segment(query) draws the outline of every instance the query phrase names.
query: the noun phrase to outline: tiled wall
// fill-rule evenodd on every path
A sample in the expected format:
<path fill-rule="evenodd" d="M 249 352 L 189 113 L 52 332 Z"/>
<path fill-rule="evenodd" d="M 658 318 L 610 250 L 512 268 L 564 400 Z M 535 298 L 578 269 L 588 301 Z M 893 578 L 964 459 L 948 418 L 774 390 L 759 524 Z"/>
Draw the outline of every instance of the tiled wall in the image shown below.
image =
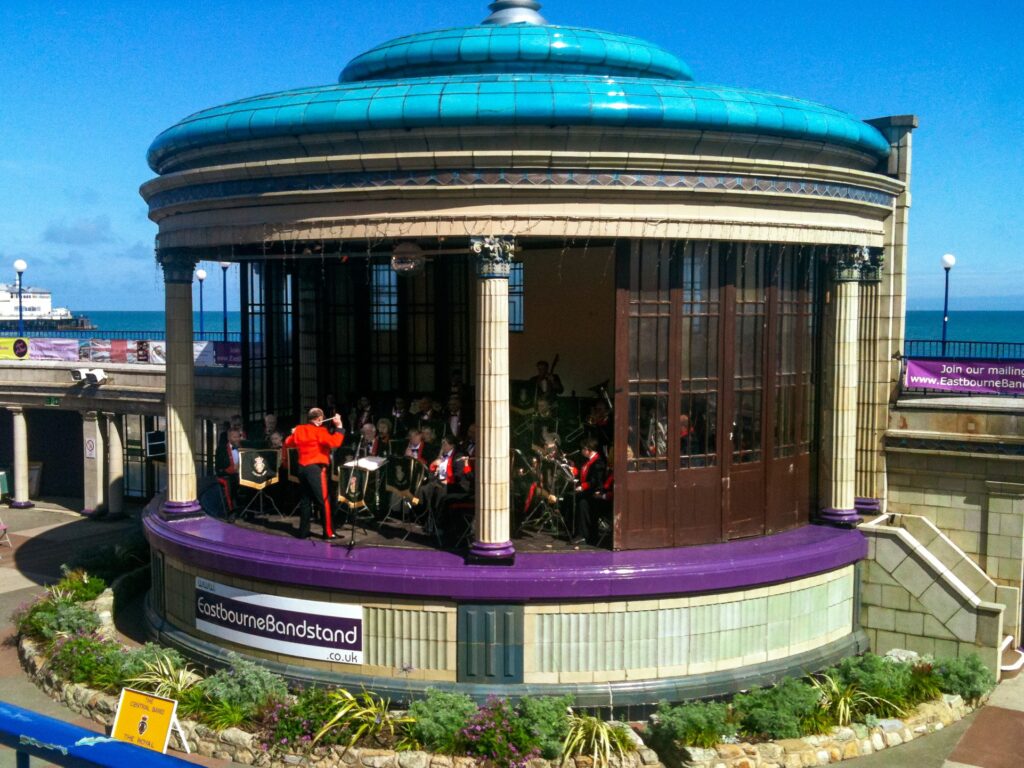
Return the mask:
<path fill-rule="evenodd" d="M 775 660 L 809 651 L 852 633 L 854 566 L 849 566 L 832 572 L 770 587 L 721 594 L 657 600 L 612 602 L 583 605 L 561 604 L 526 606 L 524 619 L 526 643 L 524 650 L 525 683 L 577 683 L 623 681 L 703 674 Z"/>
<path fill-rule="evenodd" d="M 711 673 L 782 659 L 819 648 L 853 633 L 855 571 L 853 565 L 789 583 L 745 591 L 669 599 L 602 603 L 525 605 L 523 615 L 523 683 L 589 683 L 654 679 Z M 164 590 L 167 618 L 178 628 L 227 649 L 276 662 L 346 675 L 363 675 L 422 681 L 453 682 L 457 680 L 457 606 L 352 594 L 328 595 L 329 600 L 364 605 L 364 665 L 348 665 L 308 660 L 237 646 L 195 630 L 194 597 L 197 574 L 242 589 L 303 599 L 325 600 L 324 592 L 279 586 L 200 571 L 167 557 L 164 568 Z"/>
<path fill-rule="evenodd" d="M 1021 587 L 1024 565 L 1024 461 L 1006 458 L 889 450 L 888 462 L 888 512 L 918 515 L 928 518 L 975 561 L 997 583 L 1015 587 Z"/>

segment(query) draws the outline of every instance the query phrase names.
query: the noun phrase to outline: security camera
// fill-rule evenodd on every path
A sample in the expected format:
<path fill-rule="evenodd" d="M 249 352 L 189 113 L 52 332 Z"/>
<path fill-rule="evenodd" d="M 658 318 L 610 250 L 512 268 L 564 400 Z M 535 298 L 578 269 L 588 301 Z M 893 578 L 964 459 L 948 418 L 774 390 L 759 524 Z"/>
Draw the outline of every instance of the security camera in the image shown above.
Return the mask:
<path fill-rule="evenodd" d="M 91 385 L 98 385 L 107 381 L 107 377 L 103 369 L 98 369 L 88 370 L 85 373 L 87 383 Z"/>
<path fill-rule="evenodd" d="M 85 381 L 89 373 L 89 369 L 79 368 L 73 368 L 70 372 L 73 381 L 78 382 Z"/>

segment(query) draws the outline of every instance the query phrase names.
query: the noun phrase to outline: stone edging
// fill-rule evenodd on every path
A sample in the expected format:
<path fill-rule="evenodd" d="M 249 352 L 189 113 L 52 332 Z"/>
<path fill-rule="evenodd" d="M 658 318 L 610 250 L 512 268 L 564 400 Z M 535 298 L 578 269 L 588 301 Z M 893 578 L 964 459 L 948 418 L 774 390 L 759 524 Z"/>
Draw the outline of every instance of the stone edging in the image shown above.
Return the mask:
<path fill-rule="evenodd" d="M 893 747 L 939 730 L 961 719 L 975 709 L 957 696 L 943 695 L 942 699 L 921 705 L 906 719 L 884 719 L 871 728 L 856 723 L 850 727 L 834 728 L 830 734 L 755 744 L 719 744 L 713 749 L 685 748 L 688 768 L 802 768 L 827 765 Z M 318 748 L 305 755 L 291 754 L 275 755 L 267 751 L 260 738 L 236 727 L 217 732 L 195 721 L 183 719 L 181 725 L 192 751 L 205 756 L 266 768 L 287 768 L 316 765 L 320 768 L 476 768 L 474 758 L 431 754 L 420 751 L 395 752 L 390 750 L 360 749 L 347 750 L 339 746 Z M 77 684 L 64 682 L 51 672 L 38 643 L 22 635 L 18 642 L 19 656 L 23 666 L 35 683 L 54 699 L 78 714 L 109 727 L 116 711 L 118 697 Z M 113 591 L 108 589 L 90 604 L 100 618 L 100 633 L 115 640 Z M 610 768 L 665 768 L 654 751 L 640 743 L 638 750 L 623 761 L 613 760 Z M 557 768 L 558 762 L 535 759 L 529 768 Z M 574 768 L 591 768 L 589 758 L 579 758 Z M 178 738 L 174 735 L 171 743 L 180 749 Z"/>
<path fill-rule="evenodd" d="M 905 743 L 942 729 L 961 719 L 975 709 L 957 695 L 943 695 L 942 699 L 921 704 L 905 719 L 882 719 L 872 728 L 857 723 L 849 727 L 833 728 L 830 734 L 760 743 L 719 744 L 713 749 L 687 748 L 690 758 L 686 765 L 690 768 L 805 768 L 809 766 L 822 766 L 870 754 Z"/>

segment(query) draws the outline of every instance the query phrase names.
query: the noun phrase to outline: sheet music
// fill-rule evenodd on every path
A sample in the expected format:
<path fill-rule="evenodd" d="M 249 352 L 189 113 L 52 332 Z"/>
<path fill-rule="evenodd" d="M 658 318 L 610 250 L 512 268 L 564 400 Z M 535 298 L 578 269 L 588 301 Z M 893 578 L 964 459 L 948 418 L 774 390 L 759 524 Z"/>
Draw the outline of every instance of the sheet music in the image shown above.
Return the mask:
<path fill-rule="evenodd" d="M 376 471 L 382 466 L 387 463 L 387 458 L 381 457 L 367 456 L 344 463 L 343 467 L 350 468 L 361 468 L 371 472 Z"/>

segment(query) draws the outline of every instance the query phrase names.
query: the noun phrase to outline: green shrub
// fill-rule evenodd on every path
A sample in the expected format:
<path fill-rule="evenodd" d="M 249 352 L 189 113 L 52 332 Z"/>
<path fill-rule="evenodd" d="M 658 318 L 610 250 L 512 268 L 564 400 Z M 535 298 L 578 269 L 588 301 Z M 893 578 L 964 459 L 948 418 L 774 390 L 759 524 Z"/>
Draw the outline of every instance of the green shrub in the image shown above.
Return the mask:
<path fill-rule="evenodd" d="M 235 701 L 221 700 L 213 700 L 207 702 L 201 710 L 200 715 L 202 722 L 217 732 L 233 727 L 247 727 L 253 719 L 254 713 L 250 708 Z"/>
<path fill-rule="evenodd" d="M 767 739 L 794 738 L 801 736 L 805 729 L 814 730 L 818 727 L 819 693 L 809 684 L 787 677 L 773 688 L 753 688 L 747 693 L 737 695 L 732 702 L 737 713 L 741 730 L 750 737 Z"/>
<path fill-rule="evenodd" d="M 98 629 L 100 624 L 97 614 L 85 606 L 62 599 L 44 598 L 16 612 L 12 619 L 19 633 L 24 634 L 34 639 L 50 643 L 59 635 L 78 636 L 90 635 Z"/>
<path fill-rule="evenodd" d="M 816 726 L 816 732 L 823 732 L 833 725 L 846 726 L 852 722 L 864 719 L 880 708 L 896 708 L 890 702 L 882 700 L 865 692 L 855 683 L 842 683 L 837 676 L 826 672 L 809 679 L 810 684 L 815 688 L 819 696 L 819 716 L 812 722 L 807 722 L 806 726 Z"/>
<path fill-rule="evenodd" d="M 718 702 L 689 702 L 678 705 L 671 705 L 666 701 L 661 701 L 650 731 L 649 741 L 660 750 L 674 750 L 676 743 L 703 748 L 710 748 L 722 741 L 724 737 L 736 736 L 737 728 L 730 716 L 730 710 L 726 704 Z"/>
<path fill-rule="evenodd" d="M 95 600 L 106 589 L 107 585 L 103 579 L 89 574 L 83 570 L 71 570 L 65 564 L 62 568 L 63 578 L 50 588 L 66 596 L 73 602 L 84 602 Z"/>
<path fill-rule="evenodd" d="M 973 653 L 960 658 L 936 660 L 934 667 L 938 686 L 942 693 L 959 695 L 967 702 L 976 702 L 995 687 L 995 676 L 985 665 L 977 654 Z"/>
<path fill-rule="evenodd" d="M 627 754 L 636 750 L 636 746 L 627 727 L 620 723 L 611 723 L 595 716 L 571 714 L 569 718 L 569 727 L 563 748 L 563 763 L 571 758 L 579 756 L 589 757 L 594 768 L 608 768 L 610 762 L 613 757 L 621 759 Z"/>
<path fill-rule="evenodd" d="M 103 678 L 105 671 L 118 664 L 117 657 L 123 653 L 119 644 L 93 635 L 61 637 L 54 644 L 51 657 L 48 662 L 50 669 L 62 679 L 69 682 L 85 684 L 94 687 L 106 687 L 99 683 Z"/>
<path fill-rule="evenodd" d="M 315 733 L 336 713 L 337 705 L 326 689 L 315 687 L 303 689 L 291 704 L 279 701 L 272 702 L 259 713 L 260 730 L 263 735 L 265 747 L 274 751 L 299 753 L 310 750 Z M 320 744 L 331 745 L 348 743 L 351 736 L 346 729 L 332 729 L 321 738 Z"/>
<path fill-rule="evenodd" d="M 907 683 L 907 694 L 908 702 L 913 706 L 939 698 L 941 692 L 940 681 L 933 664 L 926 661 L 919 661 L 911 666 L 910 672 Z"/>
<path fill-rule="evenodd" d="M 493 768 L 523 768 L 530 760 L 539 756 L 539 745 L 524 721 L 510 705 L 507 700 L 491 697 L 469 720 L 462 732 L 463 745 L 468 755 L 480 759 Z"/>
<path fill-rule="evenodd" d="M 287 687 L 283 678 L 258 664 L 231 653 L 228 658 L 230 666 L 215 673 L 201 682 L 199 686 L 209 700 L 235 707 L 245 712 L 247 718 L 254 718 L 260 709 L 272 701 L 285 699 L 287 695 Z"/>
<path fill-rule="evenodd" d="M 860 690 L 878 700 L 870 708 L 870 713 L 883 718 L 898 717 L 914 705 L 911 687 L 912 668 L 909 663 L 888 659 L 869 652 L 862 656 L 843 659 L 838 665 L 828 672 L 844 686 L 854 685 Z"/>
<path fill-rule="evenodd" d="M 461 733 L 471 716 L 477 711 L 477 707 L 470 697 L 463 694 L 445 692 L 434 689 L 427 689 L 425 698 L 413 701 L 409 708 L 409 714 L 413 721 L 409 727 L 410 735 L 428 751 L 437 753 L 450 754 L 458 750 L 461 740 Z"/>
<path fill-rule="evenodd" d="M 314 736 L 312 744 L 316 745 L 333 732 L 340 730 L 348 734 L 347 748 L 360 742 L 369 747 L 392 747 L 398 750 L 410 748 L 414 744 L 406 737 L 406 729 L 412 722 L 412 717 L 395 715 L 390 709 L 390 700 L 364 690 L 357 695 L 343 689 L 339 689 L 329 694 L 335 712 Z"/>
<path fill-rule="evenodd" d="M 535 740 L 543 758 L 552 760 L 560 756 L 570 727 L 569 710 L 575 700 L 570 694 L 558 697 L 524 697 L 518 704 L 517 711 Z"/>

